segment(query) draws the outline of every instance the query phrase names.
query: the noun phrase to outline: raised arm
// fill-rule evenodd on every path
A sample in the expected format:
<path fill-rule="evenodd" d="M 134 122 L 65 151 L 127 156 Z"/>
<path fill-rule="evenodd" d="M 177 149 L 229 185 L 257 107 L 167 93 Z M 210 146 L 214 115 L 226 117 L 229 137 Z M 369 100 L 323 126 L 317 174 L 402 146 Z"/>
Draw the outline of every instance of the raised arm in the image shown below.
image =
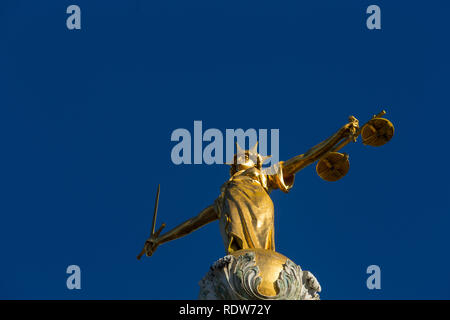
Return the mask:
<path fill-rule="evenodd" d="M 158 238 L 150 237 L 147 241 L 145 245 L 146 252 L 147 256 L 151 256 L 158 246 L 166 242 L 180 238 L 215 220 L 219 218 L 218 217 L 214 205 L 210 205 L 199 213 L 197 216 L 190 219 L 179 225 Z"/>
<path fill-rule="evenodd" d="M 358 120 L 352 116 L 351 116 L 348 123 L 341 128 L 333 135 L 329 138 L 324 141 L 313 147 L 304 154 L 299 155 L 284 162 L 283 165 L 283 175 L 286 180 L 290 178 L 294 175 L 299 171 L 318 160 L 327 153 L 335 148 L 338 144 L 344 140 L 353 138 L 357 132 L 359 127 Z"/>

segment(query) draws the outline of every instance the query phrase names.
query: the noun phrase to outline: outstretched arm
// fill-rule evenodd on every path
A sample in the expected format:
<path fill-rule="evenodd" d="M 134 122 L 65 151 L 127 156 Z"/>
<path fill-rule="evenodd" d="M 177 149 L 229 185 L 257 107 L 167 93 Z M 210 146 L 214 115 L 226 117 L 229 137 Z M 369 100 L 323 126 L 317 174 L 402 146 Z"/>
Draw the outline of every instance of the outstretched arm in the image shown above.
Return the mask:
<path fill-rule="evenodd" d="M 318 160 L 323 156 L 330 151 L 335 147 L 342 141 L 351 138 L 358 132 L 359 125 L 357 119 L 351 116 L 348 123 L 341 128 L 332 136 L 324 141 L 313 147 L 304 154 L 299 155 L 284 162 L 283 165 L 283 175 L 285 180 L 291 178 L 299 171 Z"/>
<path fill-rule="evenodd" d="M 215 220 L 219 218 L 218 217 L 214 205 L 211 205 L 206 208 L 200 212 L 197 216 L 188 220 L 167 232 L 163 235 L 157 238 L 152 237 L 148 239 L 145 245 L 147 255 L 151 256 L 158 246 L 166 242 L 180 238 Z"/>

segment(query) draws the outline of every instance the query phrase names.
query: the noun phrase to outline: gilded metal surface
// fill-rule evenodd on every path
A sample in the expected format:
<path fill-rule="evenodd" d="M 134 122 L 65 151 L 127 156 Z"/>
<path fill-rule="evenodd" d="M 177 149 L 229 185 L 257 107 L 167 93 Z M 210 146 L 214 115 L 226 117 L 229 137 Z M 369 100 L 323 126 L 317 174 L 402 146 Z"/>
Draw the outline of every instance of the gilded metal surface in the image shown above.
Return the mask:
<path fill-rule="evenodd" d="M 145 244 L 146 255 L 151 256 L 158 246 L 166 242 L 182 237 L 215 220 L 219 220 L 220 229 L 226 252 L 230 253 L 244 249 L 260 249 L 275 250 L 274 235 L 274 209 L 270 194 L 272 190 L 277 189 L 287 192 L 293 186 L 295 174 L 307 166 L 319 160 L 319 175 L 326 180 L 336 180 L 342 177 L 348 170 L 348 161 L 336 152 L 350 142 L 354 141 L 361 132 L 358 120 L 351 115 L 348 122 L 333 135 L 304 153 L 288 160 L 279 162 L 276 166 L 277 170 L 269 174 L 262 169 L 263 157 L 257 153 L 256 146 L 249 150 L 242 150 L 239 146 L 230 169 L 230 178 L 221 188 L 221 193 L 214 203 L 203 210 L 199 214 L 160 236 L 152 235 Z M 383 111 L 371 119 L 364 127 L 364 134 L 369 131 L 372 125 L 378 137 L 387 142 L 392 136 L 393 132 L 393 126 L 385 125 L 378 126 L 380 122 L 387 123 L 379 118 L 386 113 Z M 371 135 L 367 134 L 365 142 L 375 145 L 380 145 L 379 138 L 372 140 Z M 270 290 L 268 286 L 264 285 L 262 290 Z M 328 167 L 328 171 L 322 168 L 322 166 Z"/>
<path fill-rule="evenodd" d="M 375 146 L 379 146 L 383 145 L 389 141 L 393 137 L 394 133 L 394 127 L 392 123 L 388 120 L 383 118 L 377 118 L 375 117 L 368 122 L 361 130 L 361 134 L 363 142 L 366 145 Z"/>
<path fill-rule="evenodd" d="M 276 285 L 276 281 L 278 278 L 288 258 L 278 252 L 260 249 L 244 249 L 232 253 L 233 256 L 238 257 L 246 253 L 251 252 L 255 252 L 255 260 L 256 264 L 259 268 L 259 274 L 258 274 L 261 278 L 261 282 L 257 288 L 259 292 L 263 295 L 268 296 L 275 296 L 278 294 L 279 290 Z"/>
<path fill-rule="evenodd" d="M 237 251 L 218 260 L 211 266 L 209 270 L 199 283 L 200 288 L 199 295 L 199 299 L 204 300 L 320 300 L 321 287 L 317 279 L 311 272 L 301 269 L 301 267 L 289 259 L 272 250 L 256 249 L 246 249 Z"/>
<path fill-rule="evenodd" d="M 349 164 L 348 155 L 342 153 L 334 152 L 329 152 L 328 154 L 318 161 L 316 168 L 317 174 L 323 179 L 327 181 L 336 181 L 340 179 L 346 175 L 349 169 Z"/>

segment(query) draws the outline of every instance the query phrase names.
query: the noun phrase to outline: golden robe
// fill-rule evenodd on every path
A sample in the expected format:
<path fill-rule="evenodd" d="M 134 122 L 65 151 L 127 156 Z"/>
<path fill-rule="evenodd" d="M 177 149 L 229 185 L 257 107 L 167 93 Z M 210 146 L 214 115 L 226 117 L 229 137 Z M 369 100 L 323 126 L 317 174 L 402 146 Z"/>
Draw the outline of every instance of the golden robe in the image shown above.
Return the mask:
<path fill-rule="evenodd" d="M 241 249 L 256 248 L 275 250 L 274 237 L 274 208 L 273 203 L 269 195 L 273 189 L 279 189 L 286 193 L 293 186 L 294 180 L 292 176 L 285 182 L 283 178 L 282 166 L 283 162 L 280 162 L 275 174 L 265 174 L 263 170 L 252 168 L 236 172 L 221 188 L 221 194 L 215 203 L 219 219 L 220 231 L 228 254 Z"/>

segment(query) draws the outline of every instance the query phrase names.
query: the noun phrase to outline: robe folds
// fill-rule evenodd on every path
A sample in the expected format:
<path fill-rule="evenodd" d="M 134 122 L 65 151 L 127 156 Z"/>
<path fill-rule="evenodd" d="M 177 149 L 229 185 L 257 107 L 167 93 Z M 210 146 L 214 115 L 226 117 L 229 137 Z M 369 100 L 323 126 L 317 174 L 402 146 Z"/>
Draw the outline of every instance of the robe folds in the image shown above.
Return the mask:
<path fill-rule="evenodd" d="M 277 189 L 287 192 L 293 186 L 294 180 L 293 176 L 286 179 L 283 175 L 283 163 L 280 162 L 275 169 L 273 174 L 266 174 L 264 170 L 260 170 L 256 168 L 252 168 L 236 172 L 221 188 L 221 194 L 215 202 L 216 210 L 218 214 L 220 230 L 227 253 L 243 249 L 258 248 L 271 250 L 275 250 L 274 237 L 274 208 L 273 203 L 269 195 L 272 190 Z"/>

